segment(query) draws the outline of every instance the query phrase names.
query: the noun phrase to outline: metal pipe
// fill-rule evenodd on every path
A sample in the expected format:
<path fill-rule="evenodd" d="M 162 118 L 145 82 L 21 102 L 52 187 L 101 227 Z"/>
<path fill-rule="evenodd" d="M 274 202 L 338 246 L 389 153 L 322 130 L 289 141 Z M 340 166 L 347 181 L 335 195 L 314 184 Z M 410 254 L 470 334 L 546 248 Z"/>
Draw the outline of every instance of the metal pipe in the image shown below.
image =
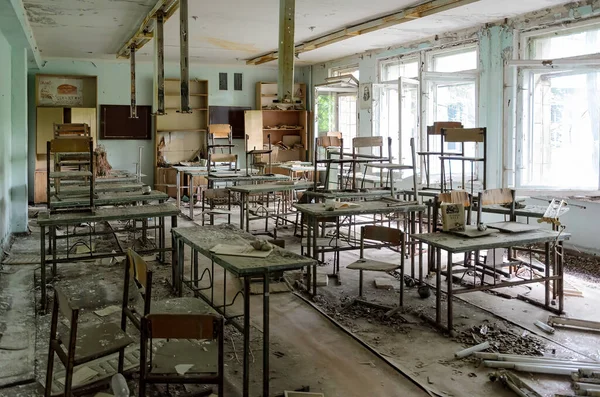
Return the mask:
<path fill-rule="evenodd" d="M 189 102 L 190 104 L 189 85 L 189 53 L 188 20 L 188 0 L 180 0 L 179 4 L 180 20 L 180 61 L 181 105 L 180 113 L 191 113 Z"/>
<path fill-rule="evenodd" d="M 165 101 L 164 78 L 164 12 L 160 9 L 156 14 L 156 28 L 155 28 L 157 52 L 157 114 L 161 115 L 165 114 Z"/>
<path fill-rule="evenodd" d="M 279 42 L 278 77 L 278 98 L 280 102 L 285 102 L 292 103 L 294 92 L 294 73 L 295 51 L 294 45 L 295 27 L 295 0 L 280 0 L 279 31 Z"/>
<path fill-rule="evenodd" d="M 480 351 L 488 349 L 491 345 L 487 341 L 471 347 L 460 351 L 455 353 L 455 357 L 458 358 L 462 358 L 467 357 L 476 352 L 480 352 Z"/>
<path fill-rule="evenodd" d="M 136 94 L 136 61 L 135 56 L 136 50 L 135 45 L 132 45 L 130 49 L 130 63 L 131 85 L 131 97 L 130 114 L 130 118 L 137 118 Z"/>
<path fill-rule="evenodd" d="M 516 371 L 561 375 L 569 376 L 580 369 L 580 365 L 553 365 L 542 363 L 526 363 L 503 361 L 494 361 L 484 360 L 483 365 L 489 368 L 495 368 L 512 369 Z M 600 367 L 592 367 L 597 369 Z"/>

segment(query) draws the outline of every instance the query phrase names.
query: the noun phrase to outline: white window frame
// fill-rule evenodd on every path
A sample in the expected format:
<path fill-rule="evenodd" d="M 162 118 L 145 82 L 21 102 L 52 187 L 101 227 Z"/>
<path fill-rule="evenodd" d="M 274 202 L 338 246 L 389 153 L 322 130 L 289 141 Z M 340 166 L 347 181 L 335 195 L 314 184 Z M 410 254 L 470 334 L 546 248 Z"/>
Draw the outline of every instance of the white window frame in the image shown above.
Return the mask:
<path fill-rule="evenodd" d="M 426 56 L 426 66 L 424 71 L 439 73 L 454 73 L 456 72 L 435 72 L 434 68 L 435 64 L 435 58 L 438 56 L 446 56 L 458 54 L 475 51 L 476 55 L 477 64 L 475 69 L 465 70 L 456 73 L 476 72 L 478 73 L 479 67 L 479 45 L 476 41 L 475 43 L 470 43 L 443 49 L 436 49 L 425 52 Z"/>
<path fill-rule="evenodd" d="M 399 81 L 397 79 L 387 80 L 383 80 L 383 69 L 385 65 L 394 64 L 403 64 L 416 62 L 419 63 L 421 59 L 421 55 L 422 51 L 410 53 L 401 56 L 379 59 L 378 62 L 378 72 L 377 81 L 381 84 L 397 83 Z M 418 76 L 400 76 L 402 77 L 414 79 L 418 79 Z"/>
<path fill-rule="evenodd" d="M 530 104 L 526 115 L 525 108 L 525 101 L 529 102 L 524 91 L 526 84 L 524 80 L 524 72 L 536 72 L 548 70 L 565 71 L 579 70 L 583 71 L 592 69 L 600 71 L 600 52 L 592 54 L 548 60 L 536 59 L 530 59 L 529 43 L 532 39 L 553 36 L 569 35 L 570 33 L 584 31 L 588 28 L 600 29 L 600 18 L 595 18 L 590 20 L 577 23 L 566 28 L 559 26 L 536 30 L 520 32 L 519 43 L 519 59 L 506 62 L 505 81 L 512 74 L 516 82 L 518 89 L 512 92 L 511 97 L 515 104 L 513 124 L 505 126 L 504 136 L 509 142 L 513 142 L 507 154 L 509 158 L 505 157 L 504 162 L 515 166 L 504 169 L 514 168 L 511 175 L 502 177 L 504 181 L 512 179 L 514 187 L 538 190 L 562 190 L 552 186 L 542 186 L 522 185 L 523 154 L 524 124 L 530 122 L 532 110 Z M 600 190 L 600 177 L 596 188 Z M 600 163 L 598 166 L 600 175 Z"/>
<path fill-rule="evenodd" d="M 359 64 L 357 63 L 353 64 L 340 66 L 329 68 L 328 73 L 328 77 L 333 77 L 337 74 L 336 73 L 339 75 L 347 74 L 351 74 L 352 71 L 359 71 Z"/>

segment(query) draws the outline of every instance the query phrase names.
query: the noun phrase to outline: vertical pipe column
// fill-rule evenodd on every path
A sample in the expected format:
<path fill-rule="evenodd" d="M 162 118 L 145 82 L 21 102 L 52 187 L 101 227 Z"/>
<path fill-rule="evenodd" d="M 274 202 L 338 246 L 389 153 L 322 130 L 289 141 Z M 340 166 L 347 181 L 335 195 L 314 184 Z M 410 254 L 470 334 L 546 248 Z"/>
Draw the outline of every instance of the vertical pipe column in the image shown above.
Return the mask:
<path fill-rule="evenodd" d="M 156 14 L 156 27 L 155 32 L 157 56 L 157 109 L 156 113 L 160 115 L 165 114 L 165 102 L 164 79 L 164 31 L 163 27 L 164 21 L 164 14 L 162 10 L 159 10 Z"/>
<path fill-rule="evenodd" d="M 190 103 L 189 86 L 189 57 L 188 24 L 188 0 L 180 0 L 179 13 L 180 11 L 180 60 L 181 94 L 181 113 L 189 113 L 191 112 L 189 104 Z"/>
<path fill-rule="evenodd" d="M 136 51 L 135 44 L 133 44 L 130 49 L 131 81 L 131 101 L 130 114 L 130 118 L 137 118 L 136 94 L 136 76 L 135 63 L 136 65 L 135 53 Z"/>
<path fill-rule="evenodd" d="M 278 96 L 280 102 L 293 102 L 294 86 L 294 71 L 295 51 L 294 44 L 295 22 L 295 0 L 280 0 L 279 38 L 278 75 Z"/>

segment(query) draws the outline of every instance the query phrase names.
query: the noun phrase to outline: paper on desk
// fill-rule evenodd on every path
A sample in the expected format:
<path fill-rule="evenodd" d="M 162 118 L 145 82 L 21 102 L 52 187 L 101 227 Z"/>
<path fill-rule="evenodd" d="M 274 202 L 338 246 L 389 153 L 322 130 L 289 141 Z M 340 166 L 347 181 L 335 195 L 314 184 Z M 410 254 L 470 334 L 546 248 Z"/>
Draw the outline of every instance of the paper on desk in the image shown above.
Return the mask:
<path fill-rule="evenodd" d="M 359 203 L 351 202 L 336 202 L 335 207 L 337 209 L 356 208 L 360 207 L 360 205 Z"/>
<path fill-rule="evenodd" d="M 272 249 L 268 251 L 262 251 L 256 250 L 251 246 L 243 244 L 237 245 L 218 244 L 209 250 L 215 254 L 235 256 L 255 257 L 262 258 L 267 257 L 272 251 Z"/>

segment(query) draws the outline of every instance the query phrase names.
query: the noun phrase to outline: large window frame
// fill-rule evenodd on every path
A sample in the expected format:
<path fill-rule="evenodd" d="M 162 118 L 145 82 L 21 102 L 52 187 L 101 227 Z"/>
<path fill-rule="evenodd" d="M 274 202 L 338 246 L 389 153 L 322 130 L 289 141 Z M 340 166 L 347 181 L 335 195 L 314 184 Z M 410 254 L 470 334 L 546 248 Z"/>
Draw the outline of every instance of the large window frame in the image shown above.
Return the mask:
<path fill-rule="evenodd" d="M 558 26 L 549 28 L 520 33 L 520 46 L 519 59 L 508 62 L 505 74 L 505 82 L 512 80 L 519 89 L 513 89 L 507 96 L 515 100 L 514 118 L 504 117 L 512 122 L 505 124 L 505 131 L 504 135 L 507 139 L 504 160 L 506 169 L 513 171 L 503 177 L 504 183 L 514 187 L 541 190 L 600 190 L 600 155 L 597 164 L 592 166 L 597 174 L 597 180 L 595 186 L 576 185 L 566 186 L 549 185 L 543 182 L 545 172 L 553 172 L 542 167 L 538 179 L 542 183 L 534 183 L 531 174 L 535 165 L 532 161 L 531 148 L 532 142 L 537 139 L 535 121 L 540 116 L 536 114 L 536 101 L 539 101 L 534 78 L 543 75 L 553 76 L 558 74 L 577 75 L 585 75 L 591 71 L 600 75 L 600 52 L 591 53 L 576 56 L 552 59 L 532 58 L 532 47 L 535 39 L 553 38 L 559 36 L 567 36 L 588 31 L 600 30 L 600 20 L 596 19 L 575 24 L 566 29 Z M 600 141 L 598 139 L 596 151 L 600 153 Z M 552 150 L 550 141 L 548 150 Z M 549 117 L 552 122 L 552 111 Z M 547 149 L 542 148 L 542 153 Z"/>
<path fill-rule="evenodd" d="M 415 150 L 419 151 L 426 146 L 427 134 L 427 126 L 432 120 L 437 99 L 437 88 L 442 84 L 449 84 L 465 82 L 474 84 L 474 127 L 478 126 L 479 116 L 479 42 L 471 41 L 447 48 L 433 48 L 405 54 L 389 58 L 383 58 L 378 61 L 378 82 L 385 87 L 394 84 L 400 96 L 399 102 L 402 108 L 402 85 L 409 81 L 418 86 L 419 93 L 417 106 L 419 114 L 417 122 L 418 136 L 416 140 L 417 146 Z M 437 72 L 435 67 L 437 60 L 444 57 L 475 51 L 475 68 L 453 72 Z M 386 80 L 384 68 L 392 64 L 408 64 L 417 61 L 419 66 L 417 76 L 402 76 L 397 80 Z M 400 149 L 399 157 L 406 161 L 406 149 L 402 143 L 408 141 L 402 135 L 402 110 L 399 110 L 399 126 L 398 137 Z M 424 177 L 424 159 L 420 157 L 418 165 L 420 175 Z M 375 119 L 372 130 L 375 135 L 379 127 L 378 123 Z M 481 173 L 480 167 L 476 167 L 476 174 L 479 180 Z M 477 144 L 475 151 L 479 152 L 483 149 Z"/>

